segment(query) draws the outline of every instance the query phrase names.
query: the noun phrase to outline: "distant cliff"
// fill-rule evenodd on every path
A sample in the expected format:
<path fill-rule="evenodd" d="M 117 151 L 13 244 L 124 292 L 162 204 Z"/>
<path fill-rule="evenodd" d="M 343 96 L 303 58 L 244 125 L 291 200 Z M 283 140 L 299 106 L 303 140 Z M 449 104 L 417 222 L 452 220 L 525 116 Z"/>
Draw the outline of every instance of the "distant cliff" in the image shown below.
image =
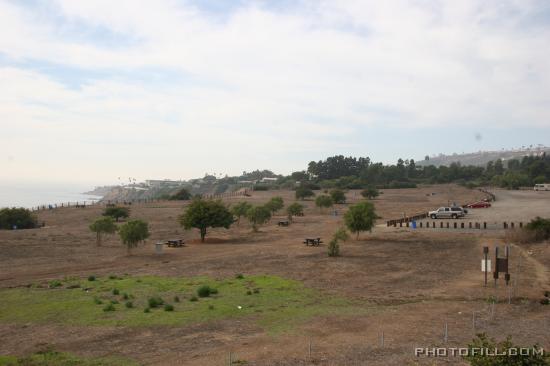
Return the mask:
<path fill-rule="evenodd" d="M 539 156 L 545 153 L 550 155 L 550 147 L 542 146 L 538 147 L 513 150 L 491 151 L 481 151 L 473 153 L 446 155 L 442 154 L 435 156 L 429 157 L 429 160 L 420 160 L 416 162 L 417 165 L 422 166 L 432 165 L 437 166 L 448 166 L 453 163 L 459 163 L 464 166 L 468 165 L 479 166 L 486 166 L 489 161 L 493 161 L 501 159 L 505 162 L 512 159 L 516 159 L 521 160 L 524 156 L 528 156 L 532 155 Z"/>

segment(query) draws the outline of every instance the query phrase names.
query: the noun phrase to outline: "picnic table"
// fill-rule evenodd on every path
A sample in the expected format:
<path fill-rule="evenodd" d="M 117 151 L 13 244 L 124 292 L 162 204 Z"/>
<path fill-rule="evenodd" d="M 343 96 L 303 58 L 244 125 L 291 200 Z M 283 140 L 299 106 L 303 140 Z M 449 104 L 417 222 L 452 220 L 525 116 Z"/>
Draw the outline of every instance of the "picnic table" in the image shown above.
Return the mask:
<path fill-rule="evenodd" d="M 289 226 L 289 221 L 287 220 L 280 220 L 282 221 L 278 221 L 278 226 Z"/>
<path fill-rule="evenodd" d="M 305 238 L 303 243 L 307 246 L 311 245 L 312 246 L 319 246 L 322 242 L 320 238 Z"/>
<path fill-rule="evenodd" d="M 168 247 L 183 247 L 184 245 L 184 240 L 182 239 L 168 239 L 170 240 L 166 240 L 165 243 Z"/>

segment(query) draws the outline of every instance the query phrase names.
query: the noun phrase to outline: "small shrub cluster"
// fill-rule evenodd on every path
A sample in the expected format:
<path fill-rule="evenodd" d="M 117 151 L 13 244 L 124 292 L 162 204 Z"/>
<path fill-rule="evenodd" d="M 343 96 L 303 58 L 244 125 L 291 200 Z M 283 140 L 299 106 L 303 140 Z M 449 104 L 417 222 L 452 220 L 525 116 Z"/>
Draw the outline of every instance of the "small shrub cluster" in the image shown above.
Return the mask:
<path fill-rule="evenodd" d="M 93 275 L 91 275 L 88 277 L 88 281 L 95 281 L 96 279 L 97 278 Z"/>
<path fill-rule="evenodd" d="M 208 297 L 213 294 L 217 294 L 218 292 L 218 290 L 207 285 L 203 285 L 197 289 L 197 295 L 200 297 Z"/>
<path fill-rule="evenodd" d="M 148 299 L 148 304 L 149 308 L 156 308 L 161 306 L 165 304 L 164 303 L 163 299 L 157 296 L 156 297 L 152 297 Z"/>

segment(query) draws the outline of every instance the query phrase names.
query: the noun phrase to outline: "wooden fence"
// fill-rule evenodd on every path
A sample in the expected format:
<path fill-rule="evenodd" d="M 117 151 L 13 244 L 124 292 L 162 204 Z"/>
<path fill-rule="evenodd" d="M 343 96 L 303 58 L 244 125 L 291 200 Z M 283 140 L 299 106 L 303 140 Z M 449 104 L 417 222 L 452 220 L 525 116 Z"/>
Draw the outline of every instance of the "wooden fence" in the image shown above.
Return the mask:
<path fill-rule="evenodd" d="M 523 228 L 523 222 L 504 222 L 500 223 L 496 222 L 491 223 L 485 222 L 478 222 L 450 221 L 450 220 L 445 222 L 441 221 L 428 221 L 424 222 L 420 221 L 417 224 L 416 228 L 439 229 L 474 229 L 483 230 L 508 229 Z M 410 227 L 410 221 L 403 222 L 399 222 L 399 220 L 393 220 L 391 225 L 387 226 L 400 227 Z"/>

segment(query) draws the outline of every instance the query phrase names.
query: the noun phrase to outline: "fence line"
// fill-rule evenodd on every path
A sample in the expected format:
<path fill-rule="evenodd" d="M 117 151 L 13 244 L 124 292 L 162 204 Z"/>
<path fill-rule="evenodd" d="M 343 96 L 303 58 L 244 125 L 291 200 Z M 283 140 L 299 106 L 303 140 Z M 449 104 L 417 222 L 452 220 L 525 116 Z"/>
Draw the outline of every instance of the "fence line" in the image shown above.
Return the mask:
<path fill-rule="evenodd" d="M 65 202 L 53 204 L 49 204 L 34 206 L 29 209 L 32 211 L 40 211 L 71 207 L 78 208 L 84 208 L 93 206 L 108 207 L 121 204 L 124 205 L 128 205 L 144 203 L 165 202 L 169 200 L 163 199 L 142 198 L 142 199 L 112 200 L 84 201 L 77 201 Z M 198 195 L 203 198 L 208 199 L 217 199 L 237 197 L 250 196 L 249 190 L 243 190 L 232 192 L 227 192 L 220 194 Z"/>

